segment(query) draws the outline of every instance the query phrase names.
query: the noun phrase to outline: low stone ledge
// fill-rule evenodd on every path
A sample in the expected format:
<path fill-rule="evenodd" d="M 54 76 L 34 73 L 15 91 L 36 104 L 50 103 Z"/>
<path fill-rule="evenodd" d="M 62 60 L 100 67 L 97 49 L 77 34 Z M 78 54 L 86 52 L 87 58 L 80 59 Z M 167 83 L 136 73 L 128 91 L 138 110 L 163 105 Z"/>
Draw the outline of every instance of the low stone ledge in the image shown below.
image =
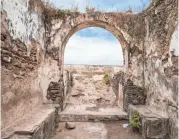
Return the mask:
<path fill-rule="evenodd" d="M 138 112 L 140 119 L 140 123 L 141 125 L 139 130 L 143 137 L 146 138 L 154 138 L 158 139 L 163 138 L 167 138 L 168 136 L 168 118 L 161 116 L 160 115 L 155 113 L 151 110 L 149 106 L 141 105 L 129 105 L 129 121 L 132 117 L 132 113 L 134 112 Z"/>
<path fill-rule="evenodd" d="M 58 108 L 58 105 L 49 104 L 47 105 L 43 105 L 29 113 L 21 119 L 15 122 L 11 125 L 1 130 L 1 138 L 11 139 L 18 138 L 18 139 L 22 138 L 27 139 L 31 138 L 36 139 L 49 138 L 53 133 L 54 132 L 57 119 L 56 109 Z"/>
<path fill-rule="evenodd" d="M 59 117 L 59 121 L 62 122 L 96 122 L 111 121 L 127 120 L 128 120 L 128 116 L 126 115 L 98 115 L 82 114 L 60 114 Z"/>
<path fill-rule="evenodd" d="M 68 105 L 63 111 L 58 113 L 59 115 L 58 117 L 60 122 L 88 122 L 88 121 L 92 122 L 109 121 L 115 121 L 124 120 L 128 120 L 128 114 L 119 108 L 118 107 L 114 107 L 98 108 L 98 110 L 92 110 L 94 111 L 89 110 L 89 108 L 93 108 L 97 105 Z"/>

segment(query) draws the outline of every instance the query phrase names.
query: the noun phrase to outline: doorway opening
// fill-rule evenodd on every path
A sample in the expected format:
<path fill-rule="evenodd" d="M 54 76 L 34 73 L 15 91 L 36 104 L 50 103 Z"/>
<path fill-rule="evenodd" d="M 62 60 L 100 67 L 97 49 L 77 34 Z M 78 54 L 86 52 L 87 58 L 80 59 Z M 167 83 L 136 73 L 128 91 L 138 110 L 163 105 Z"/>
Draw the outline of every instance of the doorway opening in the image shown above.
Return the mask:
<path fill-rule="evenodd" d="M 72 85 L 71 90 L 69 95 L 70 95 L 66 102 L 68 104 L 72 106 L 71 110 L 75 106 L 78 112 L 87 112 L 91 111 L 94 112 L 107 111 L 108 108 L 109 113 L 112 107 L 115 113 L 115 108 L 119 114 L 119 107 L 122 111 L 122 106 L 119 102 L 123 102 L 122 95 L 124 93 L 118 93 L 120 98 L 116 102 L 116 93 L 114 93 L 114 90 L 111 85 L 120 86 L 116 83 L 112 83 L 112 76 L 116 73 L 124 68 L 124 64 L 123 51 L 119 41 L 113 34 L 106 30 L 98 27 L 90 27 L 81 30 L 72 35 L 67 44 L 65 49 L 64 58 L 64 70 L 70 71 L 72 78 Z"/>

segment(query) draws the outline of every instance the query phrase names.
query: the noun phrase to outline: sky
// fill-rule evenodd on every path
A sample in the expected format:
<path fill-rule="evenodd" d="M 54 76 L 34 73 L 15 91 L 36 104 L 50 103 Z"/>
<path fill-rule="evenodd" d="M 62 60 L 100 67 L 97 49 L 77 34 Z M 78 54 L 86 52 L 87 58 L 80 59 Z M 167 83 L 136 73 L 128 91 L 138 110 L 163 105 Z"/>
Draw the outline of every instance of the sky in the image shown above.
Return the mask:
<path fill-rule="evenodd" d="M 64 63 L 67 64 L 76 64 L 97 65 L 123 65 L 123 55 L 121 46 L 119 40 L 109 32 L 107 30 L 97 27 L 91 27 L 80 30 L 73 35 L 72 35 L 68 42 L 66 46 L 64 58 Z M 63 9 L 70 9 L 77 6 L 80 12 L 85 12 L 85 9 L 87 5 L 90 7 L 94 7 L 99 10 L 104 12 L 108 12 L 119 11 L 119 12 L 126 11 L 130 8 L 132 8 L 134 13 L 136 13 L 140 12 L 144 9 L 150 4 L 150 0 L 50 0 L 54 5 L 55 7 Z"/>

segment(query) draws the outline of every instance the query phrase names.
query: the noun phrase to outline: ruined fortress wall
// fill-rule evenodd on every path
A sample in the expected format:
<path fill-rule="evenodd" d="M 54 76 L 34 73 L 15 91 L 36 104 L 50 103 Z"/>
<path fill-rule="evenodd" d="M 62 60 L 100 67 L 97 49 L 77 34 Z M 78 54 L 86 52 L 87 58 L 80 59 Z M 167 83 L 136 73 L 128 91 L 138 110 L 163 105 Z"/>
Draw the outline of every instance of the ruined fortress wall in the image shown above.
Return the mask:
<path fill-rule="evenodd" d="M 178 138 L 178 40 L 177 30 L 178 22 L 178 1 L 176 0 L 171 1 L 155 2 L 151 6 L 148 10 L 148 14 L 145 18 L 146 24 L 146 29 L 145 48 L 144 46 L 145 52 L 144 58 L 145 66 L 144 72 L 145 84 L 145 89 L 147 92 L 147 104 L 155 107 L 157 112 L 158 112 L 163 116 L 169 117 L 169 134 L 171 138 Z"/>
<path fill-rule="evenodd" d="M 178 0 L 153 0 L 150 6 L 142 12 L 138 14 L 126 13 L 103 13 L 99 11 L 92 11 L 84 14 L 80 13 L 76 15 L 72 14 L 66 15 L 62 13 L 53 18 L 48 24 L 44 24 L 43 15 L 43 9 L 40 0 L 1 0 L 1 52 L 2 66 L 1 70 L 2 80 L 2 127 L 6 126 L 18 119 L 33 108 L 43 103 L 50 103 L 46 98 L 48 85 L 51 81 L 56 82 L 59 80 L 59 74 L 63 69 L 64 54 L 65 46 L 71 36 L 76 32 L 81 29 L 94 26 L 98 27 L 102 27 L 108 30 L 112 33 L 119 39 L 124 52 L 126 69 L 125 72 L 126 80 L 130 79 L 133 85 L 144 89 L 147 95 L 146 105 L 155 107 L 156 111 L 164 116 L 169 117 L 169 134 L 171 138 L 177 138 L 178 126 L 178 100 L 178 55 L 177 46 L 174 40 L 177 35 L 178 15 Z M 86 71 L 92 70 L 101 72 L 107 70 L 112 71 L 111 68 L 91 67 L 78 67 L 77 70 Z M 49 43 L 47 49 L 43 44 L 48 37 Z M 49 25 L 49 29 L 45 31 L 45 25 Z M 55 60 L 58 60 L 58 66 Z M 132 92 L 126 93 L 131 94 Z"/>
<path fill-rule="evenodd" d="M 23 117 L 27 113 L 40 105 L 44 102 L 46 102 L 46 92 L 50 81 L 58 81 L 59 77 L 57 62 L 47 56 L 45 57 L 44 45 L 45 33 L 44 23 L 43 20 L 41 2 L 38 0 L 2 0 L 1 3 L 1 80 L 1 95 L 2 99 L 1 106 L 2 118 L 1 125 L 2 129 L 11 124 L 15 121 Z"/>

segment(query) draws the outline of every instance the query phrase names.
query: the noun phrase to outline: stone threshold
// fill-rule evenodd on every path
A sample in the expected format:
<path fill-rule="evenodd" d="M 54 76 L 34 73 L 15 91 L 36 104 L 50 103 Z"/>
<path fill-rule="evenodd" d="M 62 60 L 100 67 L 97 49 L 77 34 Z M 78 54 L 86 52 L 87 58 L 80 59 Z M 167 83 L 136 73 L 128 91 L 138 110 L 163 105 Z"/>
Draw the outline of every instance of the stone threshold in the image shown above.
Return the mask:
<path fill-rule="evenodd" d="M 59 112 L 59 116 L 58 117 L 60 122 L 68 122 L 66 121 L 73 122 L 85 122 L 96 121 L 94 122 L 103 121 L 115 121 L 124 120 L 128 120 L 128 114 L 120 109 L 119 107 L 113 107 L 97 108 L 96 110 L 95 105 L 69 105 L 61 112 Z"/>

